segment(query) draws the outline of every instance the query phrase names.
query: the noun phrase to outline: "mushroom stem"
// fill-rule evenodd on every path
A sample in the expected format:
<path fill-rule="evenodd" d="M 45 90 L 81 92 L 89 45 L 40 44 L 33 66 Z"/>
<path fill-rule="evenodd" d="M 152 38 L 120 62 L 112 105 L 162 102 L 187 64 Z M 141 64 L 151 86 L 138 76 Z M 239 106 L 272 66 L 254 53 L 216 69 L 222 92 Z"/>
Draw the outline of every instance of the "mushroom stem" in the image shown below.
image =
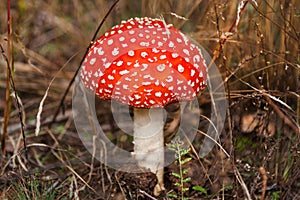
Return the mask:
<path fill-rule="evenodd" d="M 134 155 L 140 167 L 143 167 L 150 170 L 152 173 L 156 174 L 158 182 L 154 189 L 154 195 L 159 195 L 162 190 L 164 190 L 163 176 L 164 172 L 163 170 L 164 164 L 164 141 L 163 134 L 164 120 L 165 112 L 163 108 L 156 108 L 146 109 L 134 108 Z"/>

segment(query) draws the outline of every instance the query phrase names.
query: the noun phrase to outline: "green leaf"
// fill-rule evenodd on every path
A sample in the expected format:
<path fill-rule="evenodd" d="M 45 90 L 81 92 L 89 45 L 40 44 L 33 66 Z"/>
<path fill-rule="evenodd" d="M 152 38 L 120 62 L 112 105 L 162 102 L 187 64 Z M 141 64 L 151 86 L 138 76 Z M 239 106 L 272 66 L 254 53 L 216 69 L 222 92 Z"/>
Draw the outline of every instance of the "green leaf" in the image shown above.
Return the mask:
<path fill-rule="evenodd" d="M 187 149 L 181 149 L 181 151 L 180 155 L 183 156 L 189 153 L 191 149 L 189 148 Z"/>
<path fill-rule="evenodd" d="M 183 165 L 188 162 L 192 160 L 193 159 L 189 157 L 181 161 L 182 166 Z"/>
<path fill-rule="evenodd" d="M 187 182 L 190 182 L 191 180 L 191 178 L 189 177 L 186 178 L 181 181 L 185 183 Z"/>
<path fill-rule="evenodd" d="M 184 175 L 188 173 L 189 169 L 183 169 L 183 172 L 182 172 Z"/>
<path fill-rule="evenodd" d="M 181 177 L 181 175 L 177 173 L 173 172 L 172 171 L 172 175 L 175 177 L 180 179 Z"/>
<path fill-rule="evenodd" d="M 189 190 L 189 188 L 188 187 L 184 188 L 186 187 L 182 188 L 182 192 L 185 192 Z"/>
<path fill-rule="evenodd" d="M 279 200 L 280 195 L 280 191 L 275 191 L 272 196 L 271 199 L 272 200 Z"/>
<path fill-rule="evenodd" d="M 173 198 L 177 199 L 178 198 L 177 194 L 169 193 L 168 192 L 167 196 Z"/>
<path fill-rule="evenodd" d="M 207 195 L 207 190 L 204 188 L 200 186 L 196 185 L 197 186 L 193 186 L 192 188 L 194 191 L 198 191 L 202 192 L 202 193 Z"/>
<path fill-rule="evenodd" d="M 182 184 L 180 183 L 175 183 L 174 185 L 178 187 L 182 187 Z"/>
<path fill-rule="evenodd" d="M 175 145 L 169 144 L 166 145 L 170 151 L 176 152 L 176 148 L 173 146 Z"/>

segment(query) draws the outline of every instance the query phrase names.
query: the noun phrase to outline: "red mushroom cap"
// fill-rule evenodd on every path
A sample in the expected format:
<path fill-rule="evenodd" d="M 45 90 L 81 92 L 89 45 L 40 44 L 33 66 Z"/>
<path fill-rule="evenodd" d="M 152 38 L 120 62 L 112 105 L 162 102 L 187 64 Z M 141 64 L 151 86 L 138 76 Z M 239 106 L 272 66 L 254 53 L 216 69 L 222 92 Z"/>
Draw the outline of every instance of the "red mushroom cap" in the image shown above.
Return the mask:
<path fill-rule="evenodd" d="M 187 38 L 183 33 L 176 29 L 170 24 L 166 24 L 163 20 L 159 19 L 143 18 L 134 18 L 117 25 L 100 37 L 91 47 L 82 65 L 81 78 L 85 86 L 91 89 L 99 98 L 108 100 L 112 99 L 118 102 L 140 108 L 163 107 L 171 103 L 179 101 L 188 101 L 193 99 L 206 85 L 207 68 L 200 49 Z"/>

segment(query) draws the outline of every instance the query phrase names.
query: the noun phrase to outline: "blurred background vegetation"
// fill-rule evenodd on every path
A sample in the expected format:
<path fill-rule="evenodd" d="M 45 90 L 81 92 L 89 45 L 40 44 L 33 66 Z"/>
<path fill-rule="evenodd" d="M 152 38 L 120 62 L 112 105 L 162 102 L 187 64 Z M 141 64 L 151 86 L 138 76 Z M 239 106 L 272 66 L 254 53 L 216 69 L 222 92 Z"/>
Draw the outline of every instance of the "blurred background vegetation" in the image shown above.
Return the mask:
<path fill-rule="evenodd" d="M 195 199 L 220 197 L 225 195 L 225 199 L 238 199 L 246 197 L 244 189 L 238 181 L 234 169 L 239 169 L 253 198 L 261 187 L 261 174 L 257 171 L 261 165 L 268 171 L 268 187 L 273 185 L 275 189 L 266 190 L 268 199 L 300 199 L 299 129 L 300 95 L 300 0 L 250 0 L 241 14 L 239 24 L 229 33 L 230 28 L 236 19 L 239 1 L 231 0 L 120 0 L 100 29 L 99 36 L 113 26 L 131 17 L 162 17 L 195 40 L 212 55 L 219 53 L 215 62 L 223 77 L 229 105 L 227 125 L 220 141 L 231 157 L 228 168 L 218 149 L 205 160 L 201 160 L 210 178 L 203 176 L 199 184 L 208 190 L 211 196 L 200 195 L 190 192 L 190 197 Z M 79 142 L 72 143 L 69 138 L 77 138 L 77 133 L 70 128 L 72 123 L 71 116 L 63 117 L 51 129 L 47 128 L 47 124 L 59 105 L 60 100 L 75 72 L 98 25 L 115 1 L 109 0 L 94 0 L 88 1 L 70 0 L 11 0 L 12 31 L 11 52 L 6 52 L 7 40 L 7 7 L 3 1 L 0 5 L 0 43 L 4 50 L 3 55 L 11 54 L 13 58 L 13 75 L 16 89 L 23 104 L 25 115 L 26 133 L 29 144 L 37 142 L 70 151 L 66 155 L 50 153 L 43 147 L 31 148 L 27 159 L 21 154 L 19 162 L 10 157 L 21 149 L 18 110 L 13 102 L 9 122 L 6 158 L 2 154 L 0 176 L 3 183 L 0 187 L 0 197 L 11 199 L 24 192 L 27 199 L 42 195 L 40 190 L 50 185 L 54 188 L 59 186 L 53 199 L 60 197 L 69 198 L 95 198 L 95 193 L 92 188 L 108 199 L 108 195 L 117 194 L 118 186 L 111 187 L 105 186 L 108 181 L 100 187 L 95 177 L 87 181 L 88 173 L 81 169 L 77 171 L 91 187 L 83 192 L 78 185 L 87 185 L 64 164 L 79 159 L 84 149 Z M 44 107 L 42 133 L 38 137 L 34 137 L 34 123 L 40 101 L 53 77 L 56 77 L 49 91 Z M 2 124 L 4 114 L 6 79 L 6 64 L 2 56 L 0 60 L 0 119 Z M 29 196 L 34 187 L 26 186 L 27 181 L 35 185 L 37 180 L 45 181 L 45 174 L 40 166 L 51 166 L 54 174 L 50 181 L 38 187 L 36 196 Z M 64 103 L 66 111 L 71 110 L 71 93 L 70 91 Z M 226 42 L 217 53 L 216 48 L 225 37 Z M 59 170 L 65 171 L 68 177 L 58 178 Z M 73 191 L 67 195 L 69 190 L 68 183 L 73 183 Z M 28 169 L 25 173 L 21 163 L 25 163 Z M 209 104 L 203 97 L 200 101 Z M 208 168 L 215 166 L 210 173 Z M 42 162 L 37 166 L 32 163 Z M 206 91 L 203 96 L 209 97 Z M 246 163 L 251 167 L 246 169 Z M 222 174 L 216 172 L 224 170 Z M 17 176 L 11 178 L 12 173 Z M 222 160 L 221 164 L 216 162 Z"/>

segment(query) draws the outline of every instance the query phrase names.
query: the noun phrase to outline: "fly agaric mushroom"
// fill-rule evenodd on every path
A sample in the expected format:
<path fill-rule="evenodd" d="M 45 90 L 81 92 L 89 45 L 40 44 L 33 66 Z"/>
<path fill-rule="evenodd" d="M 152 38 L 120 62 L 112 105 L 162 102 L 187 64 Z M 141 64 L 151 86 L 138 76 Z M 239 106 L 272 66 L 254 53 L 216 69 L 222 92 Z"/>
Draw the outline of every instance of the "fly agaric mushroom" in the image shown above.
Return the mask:
<path fill-rule="evenodd" d="M 157 195 L 164 189 L 163 178 L 164 156 L 163 124 L 164 122 L 164 107 L 174 102 L 189 101 L 195 98 L 199 92 L 205 88 L 207 68 L 200 49 L 181 32 L 171 25 L 160 19 L 146 18 L 134 18 L 115 26 L 99 38 L 91 47 L 82 65 L 81 78 L 84 85 L 93 91 L 100 99 L 111 100 L 134 107 L 134 156 L 140 166 L 148 169 L 157 176 L 158 182 L 154 189 L 154 194 Z"/>

